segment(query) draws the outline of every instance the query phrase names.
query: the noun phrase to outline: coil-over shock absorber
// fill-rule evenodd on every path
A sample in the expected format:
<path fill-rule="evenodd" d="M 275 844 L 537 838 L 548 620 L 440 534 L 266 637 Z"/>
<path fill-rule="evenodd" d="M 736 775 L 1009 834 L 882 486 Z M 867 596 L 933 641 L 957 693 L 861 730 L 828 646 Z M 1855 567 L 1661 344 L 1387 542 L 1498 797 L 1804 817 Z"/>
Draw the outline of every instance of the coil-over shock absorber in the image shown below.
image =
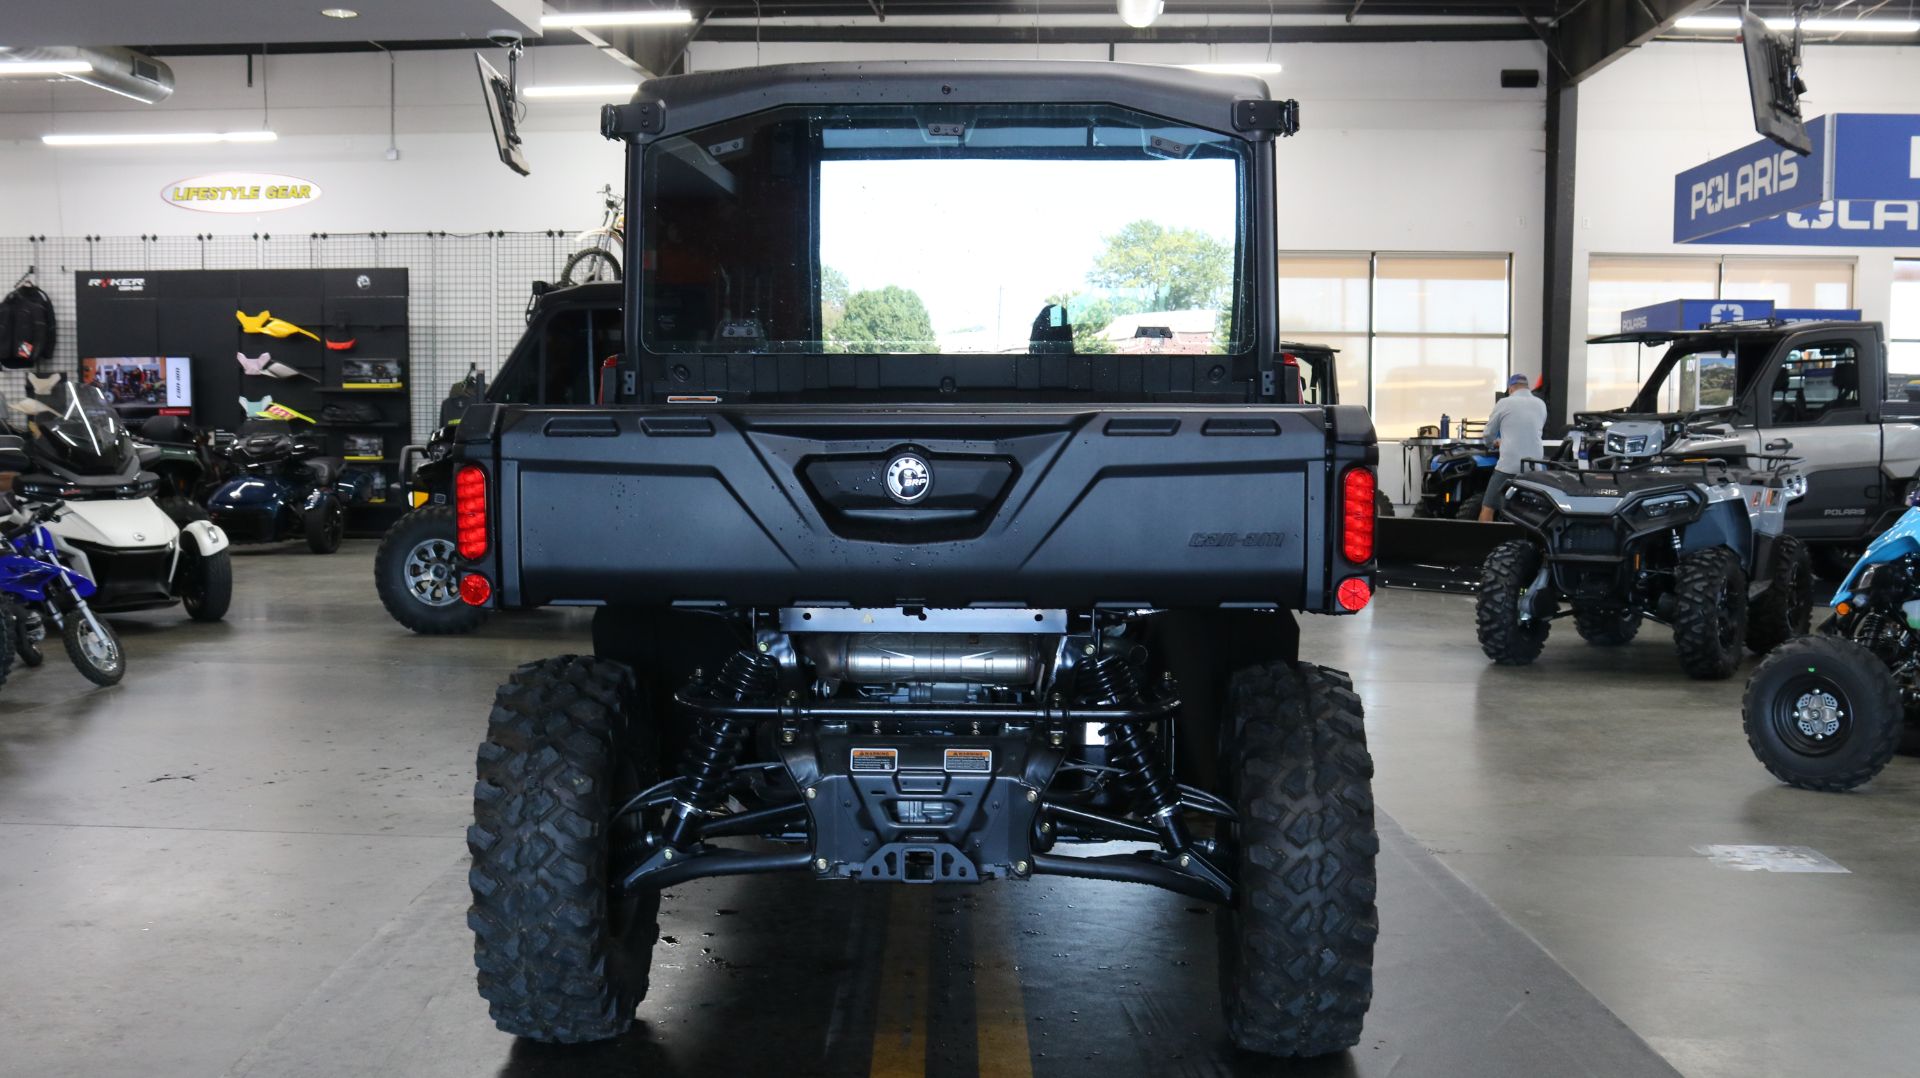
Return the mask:
<path fill-rule="evenodd" d="M 1111 722 L 1101 727 L 1108 744 L 1108 764 L 1120 774 L 1122 787 L 1131 794 L 1142 811 L 1150 818 L 1170 850 L 1179 851 L 1187 847 L 1190 839 L 1178 814 L 1180 803 L 1179 791 L 1167 765 L 1151 743 L 1141 723 Z M 1137 703 L 1144 697 L 1136 668 L 1119 655 L 1106 655 L 1084 669 L 1082 702 L 1117 706 Z"/>
<path fill-rule="evenodd" d="M 729 776 L 752 725 L 748 720 L 722 713 L 703 712 L 695 725 L 683 757 L 678 795 L 665 827 L 664 844 L 679 848 L 690 838 L 694 820 L 717 809 L 725 797 Z M 769 699 L 778 691 L 778 662 L 770 656 L 750 649 L 730 654 L 707 687 L 709 696 L 732 703 Z"/>

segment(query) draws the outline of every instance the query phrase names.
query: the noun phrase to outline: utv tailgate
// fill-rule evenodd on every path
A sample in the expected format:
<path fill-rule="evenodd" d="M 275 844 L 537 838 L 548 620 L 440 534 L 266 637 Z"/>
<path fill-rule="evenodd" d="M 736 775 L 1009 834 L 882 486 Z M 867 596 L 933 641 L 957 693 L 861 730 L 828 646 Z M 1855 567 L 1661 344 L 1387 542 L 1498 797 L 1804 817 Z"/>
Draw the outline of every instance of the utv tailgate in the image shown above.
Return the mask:
<path fill-rule="evenodd" d="M 1322 609 L 1337 540 L 1329 541 L 1331 477 L 1341 468 L 1374 459 L 1372 430 L 1361 410 L 1302 407 L 967 411 L 840 408 L 829 414 L 795 407 L 713 412 L 501 408 L 462 427 L 463 457 L 488 464 L 495 493 L 493 568 L 503 606 L 581 603 L 758 606 L 1011 606 L 1084 609 L 1098 604 L 1182 607 L 1240 604 Z M 924 497 L 905 505 L 888 493 L 886 471 L 904 453 L 924 459 L 932 481 Z"/>

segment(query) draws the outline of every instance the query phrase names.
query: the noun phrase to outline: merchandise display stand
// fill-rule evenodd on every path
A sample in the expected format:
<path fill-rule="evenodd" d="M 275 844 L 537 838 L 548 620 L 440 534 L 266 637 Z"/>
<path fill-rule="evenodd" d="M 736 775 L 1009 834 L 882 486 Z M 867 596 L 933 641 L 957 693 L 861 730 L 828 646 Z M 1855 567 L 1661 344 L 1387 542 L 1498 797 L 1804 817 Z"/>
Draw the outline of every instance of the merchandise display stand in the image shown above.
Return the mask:
<path fill-rule="evenodd" d="M 320 270 L 88 271 L 75 274 L 77 351 L 80 357 L 191 356 L 194 424 L 205 430 L 234 430 L 267 401 L 313 422 L 292 421 L 297 432 L 320 438 L 328 455 L 343 458 L 346 473 L 365 482 L 369 491 L 348 516 L 353 534 L 378 534 L 399 515 L 399 449 L 407 440 L 411 392 L 407 269 L 348 269 Z"/>

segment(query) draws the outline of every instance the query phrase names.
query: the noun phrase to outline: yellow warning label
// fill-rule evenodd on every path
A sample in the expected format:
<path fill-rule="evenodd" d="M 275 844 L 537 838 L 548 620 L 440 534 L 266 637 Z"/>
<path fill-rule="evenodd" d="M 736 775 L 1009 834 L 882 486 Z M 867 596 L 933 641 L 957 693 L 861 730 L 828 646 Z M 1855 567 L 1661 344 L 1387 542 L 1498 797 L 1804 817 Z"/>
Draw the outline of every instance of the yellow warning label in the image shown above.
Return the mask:
<path fill-rule="evenodd" d="M 850 769 L 854 772 L 894 772 L 897 768 L 897 750 L 893 748 L 868 748 L 856 747 L 850 750 Z"/>

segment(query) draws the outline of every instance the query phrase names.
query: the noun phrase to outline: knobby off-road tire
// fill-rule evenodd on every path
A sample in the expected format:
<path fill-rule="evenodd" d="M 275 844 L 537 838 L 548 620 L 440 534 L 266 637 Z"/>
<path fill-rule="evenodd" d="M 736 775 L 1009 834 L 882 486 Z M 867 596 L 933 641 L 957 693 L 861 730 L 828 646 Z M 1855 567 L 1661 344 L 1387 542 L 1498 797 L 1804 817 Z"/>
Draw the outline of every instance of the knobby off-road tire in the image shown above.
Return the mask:
<path fill-rule="evenodd" d="M 622 276 L 619 260 L 612 252 L 600 247 L 590 247 L 574 252 L 564 264 L 559 283 L 563 286 L 601 281 L 620 281 Z"/>
<path fill-rule="evenodd" d="M 1628 608 L 1576 607 L 1573 612 L 1576 629 L 1582 639 L 1595 646 L 1618 646 L 1627 644 L 1635 638 L 1642 621 L 1641 612 Z"/>
<path fill-rule="evenodd" d="M 587 656 L 564 656 L 522 666 L 497 691 L 486 742 L 478 750 L 474 824 L 468 830 L 472 898 L 467 922 L 474 933 L 478 986 L 499 1029 L 545 1042 L 576 1043 L 610 1038 L 626 1031 L 647 991 L 651 951 L 658 937 L 658 892 L 616 902 L 610 886 L 615 849 L 633 838 L 612 814 L 634 794 L 657 781 L 654 728 L 638 710 L 633 675 L 624 664 Z"/>
<path fill-rule="evenodd" d="M 1676 650 L 1683 671 L 1693 678 L 1707 680 L 1725 679 L 1733 674 L 1742 656 L 1747 616 L 1746 577 L 1732 551 L 1721 547 L 1692 552 L 1682 558 L 1675 570 L 1676 606 L 1672 623 Z"/>
<path fill-rule="evenodd" d="M 1229 681 L 1224 766 L 1239 821 L 1233 828 L 1238 887 L 1235 903 L 1217 916 L 1223 1008 L 1231 1038 L 1241 1048 L 1274 1056 L 1307 1057 L 1345 1050 L 1358 1042 L 1371 998 L 1373 950 L 1377 934 L 1375 859 L 1379 848 L 1370 783 L 1374 767 L 1365 743 L 1362 705 L 1345 673 L 1305 664 L 1276 662 L 1240 669 Z"/>
<path fill-rule="evenodd" d="M 1743 726 L 1750 749 L 1767 770 L 1784 783 L 1805 789 L 1835 792 L 1849 790 L 1870 780 L 1890 761 L 1900 744 L 1906 721 L 1897 685 L 1883 663 L 1869 650 L 1842 638 L 1816 634 L 1792 640 L 1776 649 L 1760 664 L 1748 682 L 1743 699 Z M 1836 707 L 1830 717 L 1817 712 L 1809 718 L 1838 724 L 1831 733 L 1817 727 L 1818 738 L 1802 728 L 1797 708 L 1824 703 L 1830 697 Z"/>
<path fill-rule="evenodd" d="M 1551 630 L 1551 623 L 1541 617 L 1522 624 L 1520 617 L 1525 594 L 1539 573 L 1542 557 L 1536 546 L 1528 540 L 1509 540 L 1496 546 L 1483 565 L 1476 604 L 1477 638 L 1489 660 L 1501 665 L 1527 665 L 1538 657 Z"/>
<path fill-rule="evenodd" d="M 0 598 L 0 627 L 5 629 L 7 646 L 0 648 L 0 686 L 4 684 L 13 669 L 16 657 L 22 649 L 21 643 L 24 631 L 25 611 L 10 598 Z M 30 666 L 35 666 L 39 663 L 26 663 Z"/>
<path fill-rule="evenodd" d="M 423 635 L 463 634 L 474 631 L 486 620 L 487 610 L 464 603 L 459 594 L 454 561 L 457 532 L 453 509 L 448 506 L 427 506 L 405 514 L 388 529 L 376 554 L 375 570 L 376 590 L 385 609 L 400 625 Z"/>
<path fill-rule="evenodd" d="M 1813 595 L 1813 572 L 1810 558 L 1803 544 L 1794 536 L 1782 535 L 1775 540 L 1772 553 L 1771 582 L 1767 590 L 1750 603 L 1746 633 L 1746 646 L 1757 654 L 1765 654 L 1793 637 L 1806 635 L 1809 630 Z"/>

